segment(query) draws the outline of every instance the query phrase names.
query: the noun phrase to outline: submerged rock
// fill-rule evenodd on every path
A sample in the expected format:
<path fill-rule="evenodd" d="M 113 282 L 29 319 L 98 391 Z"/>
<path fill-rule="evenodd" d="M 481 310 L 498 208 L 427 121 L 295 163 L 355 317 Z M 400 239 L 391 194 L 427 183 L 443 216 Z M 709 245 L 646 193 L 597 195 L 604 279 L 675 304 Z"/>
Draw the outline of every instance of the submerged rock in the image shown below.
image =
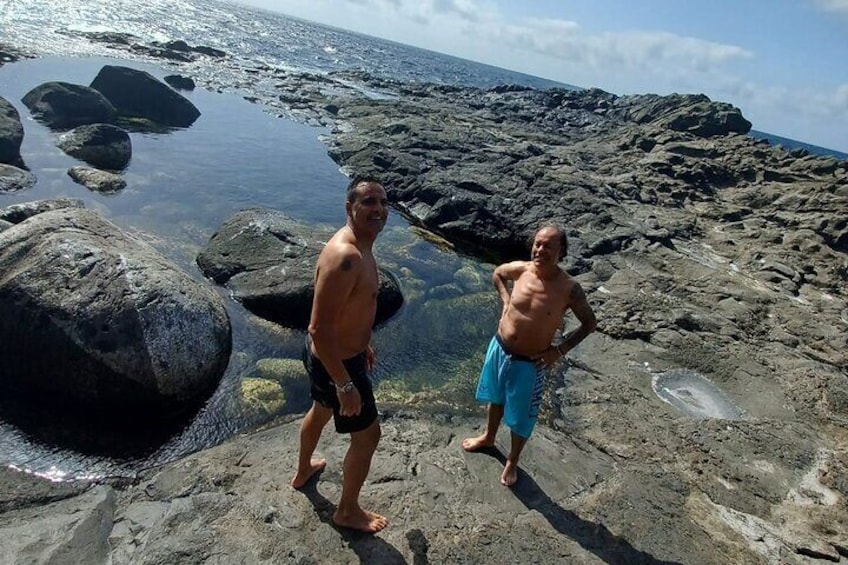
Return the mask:
<path fill-rule="evenodd" d="M 84 186 L 90 190 L 103 193 L 113 193 L 122 190 L 126 187 L 126 182 L 120 175 L 90 167 L 77 166 L 69 169 L 68 174 L 74 181 Z"/>

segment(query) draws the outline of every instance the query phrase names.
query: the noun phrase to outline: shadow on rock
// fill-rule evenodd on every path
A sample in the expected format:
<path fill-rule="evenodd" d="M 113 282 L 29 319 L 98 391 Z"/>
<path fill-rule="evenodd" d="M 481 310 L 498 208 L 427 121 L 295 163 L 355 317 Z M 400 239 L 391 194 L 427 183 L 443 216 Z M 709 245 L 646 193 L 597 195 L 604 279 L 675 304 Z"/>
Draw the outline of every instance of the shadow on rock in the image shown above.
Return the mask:
<path fill-rule="evenodd" d="M 0 393 L 0 419 L 13 425 L 33 440 L 45 445 L 61 449 L 70 449 L 87 455 L 130 460 L 146 457 L 153 453 L 187 425 L 196 413 L 196 409 L 174 415 L 167 419 L 117 418 L 113 415 L 92 410 L 75 411 L 52 403 L 29 402 L 5 393 Z"/>
<path fill-rule="evenodd" d="M 329 525 L 335 529 L 359 558 L 361 563 L 377 563 L 389 565 L 401 564 L 406 565 L 408 563 L 397 549 L 385 541 L 373 535 L 339 527 L 331 520 L 335 510 L 335 505 L 318 492 L 316 486 L 317 482 L 314 477 L 300 490 L 312 504 L 321 521 Z M 409 536 L 414 536 L 414 530 L 407 535 L 415 555 L 414 565 L 427 564 L 426 549 L 428 545 L 425 538 L 422 543 L 423 533 L 419 532 L 421 536 L 415 536 L 415 541 Z M 423 555 L 423 560 L 419 560 L 419 555 Z"/>
<path fill-rule="evenodd" d="M 582 547 L 607 563 L 618 564 L 681 565 L 677 562 L 660 560 L 647 553 L 634 548 L 628 541 L 611 533 L 603 524 L 586 521 L 571 511 L 564 509 L 554 502 L 526 472 L 519 468 L 517 483 L 512 489 L 516 497 L 529 509 L 539 512 L 561 534 L 577 542 Z M 497 448 L 480 451 L 493 457 L 505 464 L 507 459 Z"/>

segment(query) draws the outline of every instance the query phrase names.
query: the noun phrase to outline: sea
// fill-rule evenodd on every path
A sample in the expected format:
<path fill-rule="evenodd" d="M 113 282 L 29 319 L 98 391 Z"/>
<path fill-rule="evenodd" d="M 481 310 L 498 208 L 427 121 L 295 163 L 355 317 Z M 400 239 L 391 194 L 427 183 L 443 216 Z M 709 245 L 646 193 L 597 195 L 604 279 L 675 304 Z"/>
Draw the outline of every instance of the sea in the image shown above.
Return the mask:
<path fill-rule="evenodd" d="M 124 229 L 146 241 L 206 285 L 193 260 L 217 228 L 234 213 L 248 207 L 269 207 L 330 230 L 344 223 L 343 193 L 348 180 L 326 153 L 324 128 L 281 117 L 272 110 L 250 102 L 274 87 L 254 79 L 253 69 L 265 67 L 321 73 L 343 70 L 361 70 L 395 80 L 487 87 L 512 83 L 541 89 L 578 87 L 232 3 L 205 0 L 0 0 L 0 42 L 38 57 L 0 66 L 0 94 L 18 108 L 26 130 L 21 155 L 39 181 L 33 188 L 0 196 L 0 207 L 34 199 L 77 197 Z M 488 341 L 496 325 L 500 307 L 489 282 L 493 265 L 456 253 L 393 214 L 375 249 L 379 262 L 401 276 L 406 302 L 400 313 L 374 333 L 378 362 L 372 378 L 385 397 L 442 415 L 475 412 L 473 384 Z M 233 326 L 233 356 L 219 388 L 192 420 L 164 435 L 150 438 L 142 421 L 134 438 L 110 437 L 107 429 L 91 438 L 70 438 L 65 422 L 0 397 L 0 464 L 54 480 L 127 476 L 221 442 L 233 435 L 296 417 L 310 405 L 302 391 L 282 390 L 286 407 L 274 411 L 248 410 L 242 396 L 244 380 L 263 375 L 259 368 L 280 359 L 299 359 L 304 333 L 281 328 L 249 314 L 221 289 Z M 129 186 L 116 195 L 95 194 L 72 182 L 65 171 L 77 163 L 55 147 L 56 134 L 32 119 L 20 99 L 34 86 L 53 79 L 88 85 L 104 64 L 122 64 L 145 70 L 160 78 L 175 72 L 195 77 L 204 87 L 185 94 L 203 113 L 191 128 L 168 133 L 131 133 L 133 158 L 123 175 Z M 189 65 L 151 59 L 86 39 L 84 32 L 115 32 L 135 35 L 143 43 L 174 40 L 221 49 L 229 55 L 226 62 L 205 57 Z M 759 132 L 751 134 L 785 146 L 848 159 L 848 155 Z"/>

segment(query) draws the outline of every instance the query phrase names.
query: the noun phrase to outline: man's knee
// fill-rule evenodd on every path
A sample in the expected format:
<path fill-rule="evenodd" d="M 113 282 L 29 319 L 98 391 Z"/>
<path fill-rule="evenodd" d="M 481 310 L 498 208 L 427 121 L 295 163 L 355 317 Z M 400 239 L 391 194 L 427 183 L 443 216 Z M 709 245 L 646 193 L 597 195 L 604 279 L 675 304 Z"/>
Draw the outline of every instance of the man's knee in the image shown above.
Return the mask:
<path fill-rule="evenodd" d="M 378 420 L 375 419 L 373 423 L 365 429 L 361 431 L 352 433 L 351 436 L 352 443 L 356 443 L 358 447 L 365 449 L 375 449 L 381 437 L 382 432 Z"/>

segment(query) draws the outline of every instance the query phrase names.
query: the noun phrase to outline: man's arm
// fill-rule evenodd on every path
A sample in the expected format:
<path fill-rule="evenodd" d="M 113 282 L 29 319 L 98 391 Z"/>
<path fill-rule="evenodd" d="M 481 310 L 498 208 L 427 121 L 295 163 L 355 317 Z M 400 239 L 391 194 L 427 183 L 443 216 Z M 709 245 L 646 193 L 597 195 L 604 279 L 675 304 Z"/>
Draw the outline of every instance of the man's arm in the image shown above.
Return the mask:
<path fill-rule="evenodd" d="M 349 244 L 335 248 L 325 248 L 318 262 L 311 319 L 308 331 L 312 339 L 317 355 L 335 384 L 340 387 L 351 380 L 338 349 L 339 341 L 337 335 L 338 318 L 354 289 L 362 263 L 361 257 L 354 247 Z M 358 391 L 350 393 L 340 393 L 341 413 L 346 416 L 358 414 L 362 404 Z"/>
<path fill-rule="evenodd" d="M 503 311 L 505 311 L 510 302 L 511 296 L 511 292 L 508 285 L 509 282 L 513 282 L 519 278 L 526 268 L 528 263 L 523 261 L 515 261 L 513 262 L 505 263 L 498 266 L 493 272 L 492 281 L 498 293 L 503 304 Z"/>
<path fill-rule="evenodd" d="M 562 356 L 564 356 L 590 334 L 596 330 L 597 322 L 594 313 L 589 304 L 583 289 L 575 282 L 571 289 L 569 297 L 570 306 L 575 315 L 580 323 L 580 326 L 567 334 L 562 342 L 556 346 L 557 352 Z"/>

